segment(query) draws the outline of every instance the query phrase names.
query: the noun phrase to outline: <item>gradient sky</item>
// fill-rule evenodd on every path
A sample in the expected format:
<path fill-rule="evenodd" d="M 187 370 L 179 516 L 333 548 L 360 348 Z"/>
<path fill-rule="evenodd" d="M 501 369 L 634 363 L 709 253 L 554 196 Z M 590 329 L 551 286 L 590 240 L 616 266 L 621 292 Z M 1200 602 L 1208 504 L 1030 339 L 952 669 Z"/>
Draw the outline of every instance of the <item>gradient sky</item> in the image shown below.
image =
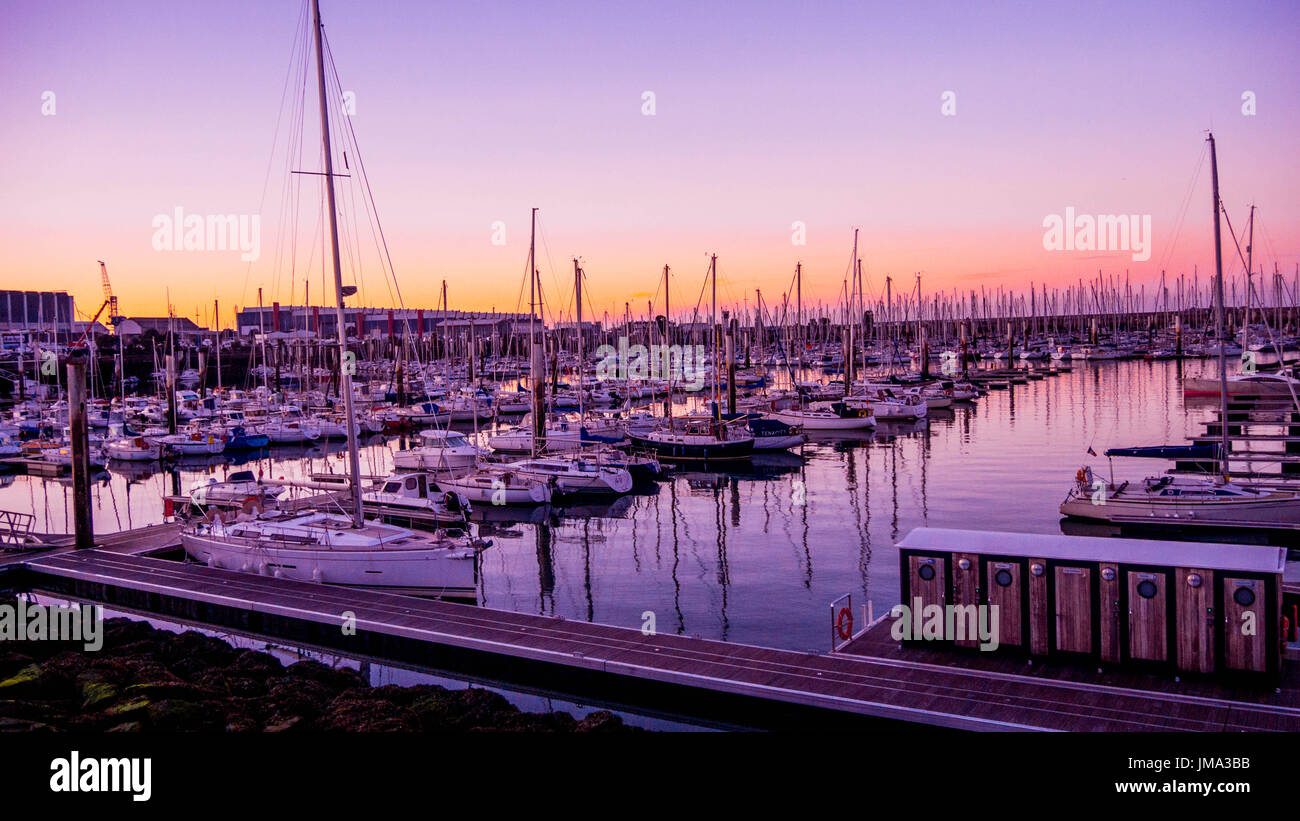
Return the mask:
<path fill-rule="evenodd" d="M 453 308 L 516 310 L 525 266 L 529 207 L 540 207 L 544 242 L 538 258 L 548 296 L 570 305 L 571 256 L 582 256 L 596 310 L 644 312 L 664 263 L 674 266 L 673 302 L 694 305 L 711 251 L 718 253 L 722 300 L 779 303 L 797 261 L 803 261 L 805 306 L 837 299 L 857 226 L 869 295 L 881 293 L 887 273 L 906 291 L 922 271 L 926 291 L 1068 284 L 1103 272 L 1153 285 L 1161 272 L 1213 271 L 1208 160 L 1200 170 L 1180 234 L 1179 219 L 1211 127 L 1218 138 L 1222 193 L 1235 225 L 1244 225 L 1249 203 L 1259 206 L 1256 260 L 1291 275 L 1300 259 L 1300 8 L 1291 3 L 644 3 L 323 2 L 322 13 L 343 87 L 356 93 L 356 130 L 406 305 L 432 307 L 445 277 Z M 318 251 L 292 275 L 276 261 L 284 162 L 272 163 L 283 84 L 302 6 L 298 0 L 230 2 L 7 0 L 0 29 L 0 248 L 0 288 L 68 289 L 87 313 L 101 302 L 97 259 L 105 259 L 124 314 L 163 314 L 168 292 L 178 314 L 206 321 L 215 297 L 225 314 L 257 299 L 302 302 L 304 279 L 319 303 L 322 279 L 316 217 L 301 219 L 299 234 Z M 1071 206 L 1085 214 L 1151 214 L 1154 234 L 1152 259 L 1134 263 L 1128 253 L 1046 252 L 1042 220 Z M 262 214 L 262 257 L 250 267 L 233 251 L 155 252 L 152 219 L 179 206 L 191 214 Z M 393 305 L 372 243 L 359 280 L 366 305 Z M 308 126 L 302 170 L 320 170 L 317 132 Z M 957 116 L 941 116 L 941 93 L 956 92 Z M 807 225 L 807 245 L 791 245 L 791 223 Z M 645 90 L 656 93 L 656 116 L 641 115 Z M 56 114 L 42 116 L 42 92 L 56 93 Z M 1256 94 L 1257 115 L 1243 117 L 1241 95 Z M 506 245 L 490 243 L 495 221 L 506 222 Z M 306 108 L 309 124 L 318 117 L 313 89 Z"/>

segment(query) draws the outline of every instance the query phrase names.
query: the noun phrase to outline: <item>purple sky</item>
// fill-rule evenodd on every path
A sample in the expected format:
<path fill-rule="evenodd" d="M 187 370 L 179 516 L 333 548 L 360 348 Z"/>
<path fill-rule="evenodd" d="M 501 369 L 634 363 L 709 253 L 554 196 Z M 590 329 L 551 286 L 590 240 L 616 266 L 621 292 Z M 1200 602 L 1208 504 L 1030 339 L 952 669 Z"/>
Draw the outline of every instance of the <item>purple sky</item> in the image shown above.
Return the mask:
<path fill-rule="evenodd" d="M 1300 257 L 1297 137 L 1300 133 L 1300 9 L 1288 3 L 993 3 L 702 4 L 323 2 L 322 12 L 344 88 L 356 93 L 356 129 L 406 304 L 432 305 L 445 277 L 454 307 L 515 310 L 524 268 L 530 206 L 540 206 L 545 245 L 538 258 L 547 289 L 567 306 L 572 255 L 582 256 L 597 310 L 643 312 L 665 262 L 674 268 L 673 301 L 694 304 L 710 251 L 720 254 L 720 296 L 779 303 L 796 261 L 805 263 L 805 301 L 835 301 L 857 226 L 870 296 L 882 292 L 887 273 L 906 290 L 923 271 L 926 290 L 1067 285 L 1099 271 L 1153 284 L 1161 272 L 1210 271 L 1208 162 L 1200 173 L 1181 232 L 1176 230 L 1209 127 L 1217 133 L 1224 200 L 1239 228 L 1252 201 L 1260 207 L 1256 259 L 1291 275 Z M 167 288 L 178 313 L 204 320 L 215 297 L 226 312 L 257 299 L 301 302 L 304 279 L 320 300 L 320 251 L 291 268 L 276 261 L 289 225 L 279 217 L 284 164 L 273 167 L 266 201 L 261 200 L 300 4 L 294 0 L 219 3 L 10 1 L 0 33 L 0 142 L 6 194 L 0 202 L 0 287 L 67 289 L 89 313 L 100 301 L 97 259 L 106 259 L 125 314 L 164 312 Z M 1128 252 L 1045 252 L 1042 220 L 1069 207 L 1086 214 L 1150 214 L 1154 235 L 1150 260 L 1136 263 Z M 247 266 L 236 251 L 155 251 L 152 220 L 180 206 L 189 214 L 261 214 L 261 257 Z M 392 304 L 372 243 L 346 277 L 359 278 L 367 304 Z M 303 170 L 319 170 L 318 136 L 309 125 Z M 320 239 L 314 212 L 297 223 L 307 245 Z M 941 93 L 956 92 L 956 116 L 941 115 Z M 656 94 L 656 116 L 642 116 L 642 92 Z M 791 244 L 793 222 L 807 225 L 807 245 Z M 506 222 L 506 245 L 490 242 L 496 221 Z M 56 113 L 42 116 L 44 91 L 55 92 Z M 1256 96 L 1256 115 L 1241 113 L 1245 90 Z"/>

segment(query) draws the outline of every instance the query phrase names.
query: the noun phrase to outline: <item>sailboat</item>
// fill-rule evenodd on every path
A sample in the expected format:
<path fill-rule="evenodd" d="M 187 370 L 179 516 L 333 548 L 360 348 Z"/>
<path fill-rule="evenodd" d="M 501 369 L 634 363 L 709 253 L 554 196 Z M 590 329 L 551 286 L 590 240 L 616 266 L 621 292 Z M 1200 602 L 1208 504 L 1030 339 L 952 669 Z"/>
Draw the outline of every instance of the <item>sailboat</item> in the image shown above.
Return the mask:
<path fill-rule="evenodd" d="M 228 523 L 218 516 L 195 523 L 182 532 L 182 542 L 187 555 L 210 566 L 301 581 L 460 597 L 475 596 L 478 584 L 479 551 L 486 543 L 477 541 L 458 529 L 418 532 L 363 518 L 356 416 L 351 372 L 344 367 L 341 371 L 341 390 L 345 406 L 350 504 L 347 513 L 270 511 L 257 515 L 241 513 Z M 336 301 L 339 352 L 348 350 L 344 306 L 345 290 L 342 279 L 338 222 L 326 87 L 319 0 L 312 0 L 311 4 L 326 189 Z"/>
<path fill-rule="evenodd" d="M 1214 478 L 1161 476 L 1145 478 L 1141 483 L 1106 481 L 1095 478 L 1090 467 L 1080 467 L 1069 492 L 1059 508 L 1062 515 L 1120 523 L 1173 523 L 1209 526 L 1265 526 L 1273 524 L 1300 524 L 1300 493 L 1230 483 L 1230 449 L 1228 417 L 1229 382 L 1225 346 L 1218 347 L 1220 415 L 1222 438 L 1218 451 L 1221 462 L 1220 475 Z M 1211 165 L 1215 250 L 1216 340 L 1224 341 L 1225 317 L 1220 218 L 1221 202 L 1219 192 L 1215 142 L 1212 134 L 1208 137 Z"/>
<path fill-rule="evenodd" d="M 629 432 L 628 437 L 635 447 L 652 453 L 658 458 L 668 460 L 725 460 L 750 458 L 754 450 L 755 438 L 743 419 L 723 420 L 718 413 L 719 399 L 717 392 L 717 379 L 713 380 L 713 415 L 707 419 L 684 419 L 679 430 L 672 414 L 672 371 L 670 367 L 664 405 L 668 423 L 666 428 L 643 433 Z M 669 310 L 669 266 L 664 265 L 665 340 L 671 345 L 671 322 Z M 711 324 L 715 349 L 717 345 L 716 298 L 716 255 L 711 255 L 709 272 L 713 285 L 713 318 Z"/>

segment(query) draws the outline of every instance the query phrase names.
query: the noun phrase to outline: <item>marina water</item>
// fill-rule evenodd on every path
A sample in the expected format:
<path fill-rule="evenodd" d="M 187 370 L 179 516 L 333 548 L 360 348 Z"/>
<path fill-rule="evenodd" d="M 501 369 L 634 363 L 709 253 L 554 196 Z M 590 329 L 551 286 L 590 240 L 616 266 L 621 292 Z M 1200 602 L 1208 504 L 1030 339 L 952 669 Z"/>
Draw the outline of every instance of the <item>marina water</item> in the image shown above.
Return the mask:
<path fill-rule="evenodd" d="M 1059 506 L 1080 464 L 1105 472 L 1106 460 L 1086 453 L 1119 446 L 1186 443 L 1217 406 L 1183 400 L 1180 376 L 1213 372 L 1213 361 L 1130 361 L 1074 362 L 1074 371 L 991 392 L 977 401 L 934 411 L 922 423 L 882 424 L 873 431 L 813 433 L 801 450 L 758 457 L 742 468 L 671 468 L 662 479 L 610 503 L 490 511 L 482 532 L 495 542 L 483 555 L 480 603 L 490 607 L 791 649 L 825 651 L 829 644 L 829 603 L 844 593 L 853 593 L 855 606 L 870 600 L 878 616 L 898 601 L 896 541 L 917 525 L 1060 534 Z M 95 531 L 105 533 L 162 521 L 162 496 L 175 490 L 172 475 L 155 467 L 134 477 L 112 470 L 100 473 L 92 492 Z M 179 490 L 235 470 L 261 471 L 267 478 L 305 478 L 316 472 L 346 472 L 346 448 L 341 441 L 306 448 L 271 450 L 270 456 L 231 466 L 225 457 L 180 465 Z M 0 509 L 35 513 L 34 530 L 58 533 L 73 529 L 71 480 L 23 476 L 0 477 Z M 378 476 L 389 474 L 399 438 L 371 437 L 363 441 L 361 472 Z M 1116 460 L 1116 479 L 1139 479 L 1170 467 L 1165 461 Z M 492 521 L 500 515 L 525 521 Z"/>

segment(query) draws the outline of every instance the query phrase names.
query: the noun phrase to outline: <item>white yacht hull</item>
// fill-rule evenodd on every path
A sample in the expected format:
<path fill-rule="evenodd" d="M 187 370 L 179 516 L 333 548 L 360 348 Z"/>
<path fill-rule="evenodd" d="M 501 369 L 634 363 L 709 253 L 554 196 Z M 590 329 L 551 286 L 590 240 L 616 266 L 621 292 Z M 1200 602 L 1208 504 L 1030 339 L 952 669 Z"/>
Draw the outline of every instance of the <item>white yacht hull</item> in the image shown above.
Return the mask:
<path fill-rule="evenodd" d="M 182 533 L 182 542 L 186 553 L 195 560 L 212 567 L 298 581 L 373 588 L 417 590 L 437 594 L 472 594 L 477 590 L 478 574 L 477 552 L 472 550 L 450 549 L 444 551 L 384 549 L 370 550 L 337 550 L 309 547 L 305 548 L 268 546 L 248 547 L 189 533 Z"/>

